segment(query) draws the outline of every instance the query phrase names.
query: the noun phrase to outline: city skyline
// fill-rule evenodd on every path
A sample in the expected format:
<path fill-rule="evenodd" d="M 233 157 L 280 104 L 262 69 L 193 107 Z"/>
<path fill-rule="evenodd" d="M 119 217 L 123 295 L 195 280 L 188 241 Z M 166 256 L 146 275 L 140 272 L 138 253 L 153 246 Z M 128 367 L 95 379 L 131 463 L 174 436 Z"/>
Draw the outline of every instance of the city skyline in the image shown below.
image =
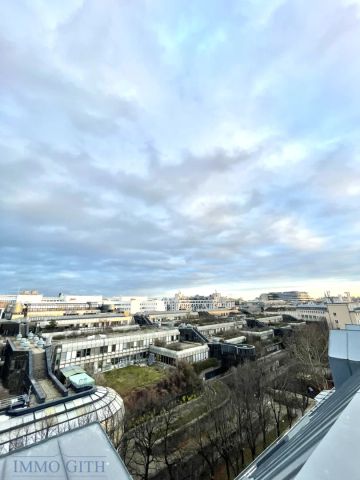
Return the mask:
<path fill-rule="evenodd" d="M 51 2 L 25 1 L 5 2 L 0 20 L 2 57 L 0 81 L 1 110 L 0 143 L 1 189 L 0 292 L 34 287 L 42 291 L 102 292 L 132 294 L 181 291 L 209 292 L 216 288 L 224 294 L 254 298 L 254 293 L 278 289 L 295 290 L 360 293 L 358 262 L 360 258 L 358 207 L 360 200 L 359 122 L 360 100 L 358 89 L 360 70 L 357 60 L 360 50 L 358 0 L 318 0 L 310 9 L 301 1 L 191 2 L 117 2 L 75 1 Z"/>
<path fill-rule="evenodd" d="M 360 294 L 358 290 L 345 289 L 339 290 L 324 288 L 315 288 L 311 289 L 301 288 L 301 284 L 293 284 L 274 287 L 253 289 L 235 290 L 231 291 L 220 289 L 215 286 L 212 288 L 205 287 L 201 288 L 184 288 L 176 290 L 168 290 L 153 292 L 147 292 L 145 291 L 135 294 L 131 292 L 116 292 L 111 293 L 100 290 L 89 291 L 85 289 L 71 290 L 66 290 L 57 291 L 53 289 L 47 289 L 43 290 L 35 289 L 20 288 L 16 290 L 0 292 L 2 294 L 14 295 L 23 292 L 37 292 L 46 296 L 57 296 L 61 294 L 68 295 L 102 295 L 104 298 L 109 297 L 147 297 L 160 298 L 173 297 L 175 294 L 180 293 L 186 296 L 208 296 L 216 292 L 221 294 L 222 296 L 236 299 L 240 298 L 246 301 L 258 298 L 261 294 L 291 291 L 296 291 L 309 293 L 310 297 L 315 300 L 323 297 L 328 294 L 334 297 L 340 295 L 344 296 L 345 293 L 349 292 L 351 296 L 355 298 L 360 297 Z M 344 287 L 348 284 L 343 284 Z"/>

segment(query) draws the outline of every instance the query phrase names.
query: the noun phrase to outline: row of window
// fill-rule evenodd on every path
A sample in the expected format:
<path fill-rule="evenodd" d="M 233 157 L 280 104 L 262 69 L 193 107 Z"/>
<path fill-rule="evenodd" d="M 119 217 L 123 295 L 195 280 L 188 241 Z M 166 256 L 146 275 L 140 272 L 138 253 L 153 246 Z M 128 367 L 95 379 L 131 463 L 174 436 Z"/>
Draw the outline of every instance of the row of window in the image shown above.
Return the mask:
<path fill-rule="evenodd" d="M 134 349 L 140 349 L 147 348 L 154 343 L 154 339 L 149 339 L 141 340 L 137 339 L 133 341 L 129 341 L 119 344 L 105 345 L 93 347 L 79 348 L 77 350 L 67 351 L 63 351 L 61 354 L 61 362 L 74 360 L 76 358 L 82 358 L 90 356 L 94 356 L 103 355 Z M 165 339 L 166 341 L 171 342 L 177 341 L 180 337 L 177 335 L 173 335 Z"/>
<path fill-rule="evenodd" d="M 306 313 L 310 314 L 308 313 L 317 314 L 323 314 L 324 312 L 323 310 L 319 311 L 320 310 L 306 310 L 301 312 Z"/>
<path fill-rule="evenodd" d="M 28 311 L 37 311 L 58 310 L 90 310 L 90 309 L 94 310 L 98 310 L 97 308 L 86 303 L 82 304 L 73 304 L 68 304 L 29 304 L 28 307 Z"/>
<path fill-rule="evenodd" d="M 322 314 L 321 316 L 317 315 L 311 315 L 303 314 L 302 313 L 301 318 L 306 319 L 317 319 L 322 320 L 324 319 L 325 321 L 325 318 Z"/>
<path fill-rule="evenodd" d="M 179 341 L 179 335 L 174 332 L 170 335 L 168 331 L 166 332 L 155 332 L 150 336 L 140 335 L 139 333 L 135 333 L 131 335 L 126 335 L 119 337 L 115 336 L 112 338 L 106 338 L 107 342 L 116 342 L 115 344 L 120 346 L 124 345 L 129 342 L 133 342 L 138 343 L 142 337 L 145 345 L 149 346 L 153 344 L 156 339 L 163 340 L 167 342 Z M 96 345 L 99 339 L 86 339 L 82 338 L 77 340 L 70 340 L 66 342 L 62 342 L 63 350 L 71 350 L 75 349 L 74 344 L 79 343 L 79 348 L 84 347 L 90 344 Z"/>
<path fill-rule="evenodd" d="M 87 357 L 85 356 L 95 355 L 99 355 L 116 352 L 116 344 L 112 344 L 114 345 L 107 345 L 98 347 L 81 349 L 76 351 L 76 358 Z M 123 344 L 123 349 L 126 350 L 137 347 L 140 348 L 144 346 L 144 342 L 145 341 L 141 340 L 137 342 L 128 342 Z"/>

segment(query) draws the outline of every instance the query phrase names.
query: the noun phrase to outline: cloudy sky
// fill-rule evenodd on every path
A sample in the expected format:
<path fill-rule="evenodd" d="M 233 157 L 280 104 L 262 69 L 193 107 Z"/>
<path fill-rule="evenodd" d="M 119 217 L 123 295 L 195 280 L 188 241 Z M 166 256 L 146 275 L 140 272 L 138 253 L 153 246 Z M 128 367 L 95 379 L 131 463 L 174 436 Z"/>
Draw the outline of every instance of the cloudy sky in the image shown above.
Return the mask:
<path fill-rule="evenodd" d="M 58 0 L 2 0 L 0 26 L 0 289 L 4 292 L 33 287 L 45 292 L 128 294 L 157 294 L 176 291 L 207 293 L 216 288 L 224 293 L 250 297 L 261 291 L 297 288 L 319 293 L 327 289 L 360 293 L 359 272 L 360 250 L 360 2 L 355 0 L 315 0 L 310 4 L 303 0 L 193 0 Z"/>

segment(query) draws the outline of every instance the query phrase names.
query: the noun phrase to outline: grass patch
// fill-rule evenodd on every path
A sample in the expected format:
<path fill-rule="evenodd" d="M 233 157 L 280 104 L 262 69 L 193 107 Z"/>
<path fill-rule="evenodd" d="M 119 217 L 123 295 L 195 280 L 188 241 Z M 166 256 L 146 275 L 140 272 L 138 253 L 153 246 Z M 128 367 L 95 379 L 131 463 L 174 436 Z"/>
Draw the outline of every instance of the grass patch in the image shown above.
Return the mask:
<path fill-rule="evenodd" d="M 123 397 L 125 397 L 130 394 L 133 390 L 146 387 L 157 383 L 167 376 L 167 370 L 162 370 L 156 367 L 152 367 L 144 366 L 142 367 L 134 365 L 118 369 L 114 369 L 110 371 L 103 373 L 104 380 L 103 385 L 112 388 Z"/>

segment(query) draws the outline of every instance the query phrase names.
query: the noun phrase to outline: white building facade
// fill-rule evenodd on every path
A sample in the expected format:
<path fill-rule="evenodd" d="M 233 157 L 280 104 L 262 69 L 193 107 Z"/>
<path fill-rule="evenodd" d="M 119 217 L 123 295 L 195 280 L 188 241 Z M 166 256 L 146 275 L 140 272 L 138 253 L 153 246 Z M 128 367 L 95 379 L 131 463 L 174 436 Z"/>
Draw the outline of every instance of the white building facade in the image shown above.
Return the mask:
<path fill-rule="evenodd" d="M 154 298 L 142 296 L 137 296 L 133 297 L 127 296 L 122 296 L 118 297 L 111 297 L 104 299 L 104 304 L 109 304 L 113 305 L 116 309 L 133 314 L 158 311 L 165 311 L 166 309 L 164 301 L 158 298 Z"/>
<path fill-rule="evenodd" d="M 172 311 L 208 311 L 220 309 L 231 309 L 235 308 L 235 300 L 227 297 L 222 297 L 220 293 L 215 293 L 208 296 L 186 296 L 179 292 L 173 297 L 163 299 L 165 303 L 167 310 Z"/>
<path fill-rule="evenodd" d="M 360 325 L 360 307 L 358 303 L 335 303 L 333 304 L 328 304 L 329 318 L 329 327 L 332 329 L 344 329 L 347 324 Z"/>
<path fill-rule="evenodd" d="M 64 340 L 54 345 L 54 366 L 55 370 L 71 365 L 77 365 L 95 373 L 125 366 L 137 362 L 145 361 L 148 355 L 150 346 L 154 345 L 157 340 L 166 344 L 178 342 L 180 338 L 180 334 L 178 329 L 167 329 L 161 330 L 156 329 L 148 331 L 139 331 L 123 334 L 95 335 L 88 338 L 83 336 L 73 340 Z"/>
<path fill-rule="evenodd" d="M 155 355 L 155 360 L 166 364 L 176 366 L 180 361 L 185 361 L 189 363 L 193 363 L 203 361 L 209 358 L 209 347 L 206 345 L 196 345 L 192 344 L 186 348 L 179 350 L 175 350 L 165 347 L 151 346 L 149 351 Z"/>

